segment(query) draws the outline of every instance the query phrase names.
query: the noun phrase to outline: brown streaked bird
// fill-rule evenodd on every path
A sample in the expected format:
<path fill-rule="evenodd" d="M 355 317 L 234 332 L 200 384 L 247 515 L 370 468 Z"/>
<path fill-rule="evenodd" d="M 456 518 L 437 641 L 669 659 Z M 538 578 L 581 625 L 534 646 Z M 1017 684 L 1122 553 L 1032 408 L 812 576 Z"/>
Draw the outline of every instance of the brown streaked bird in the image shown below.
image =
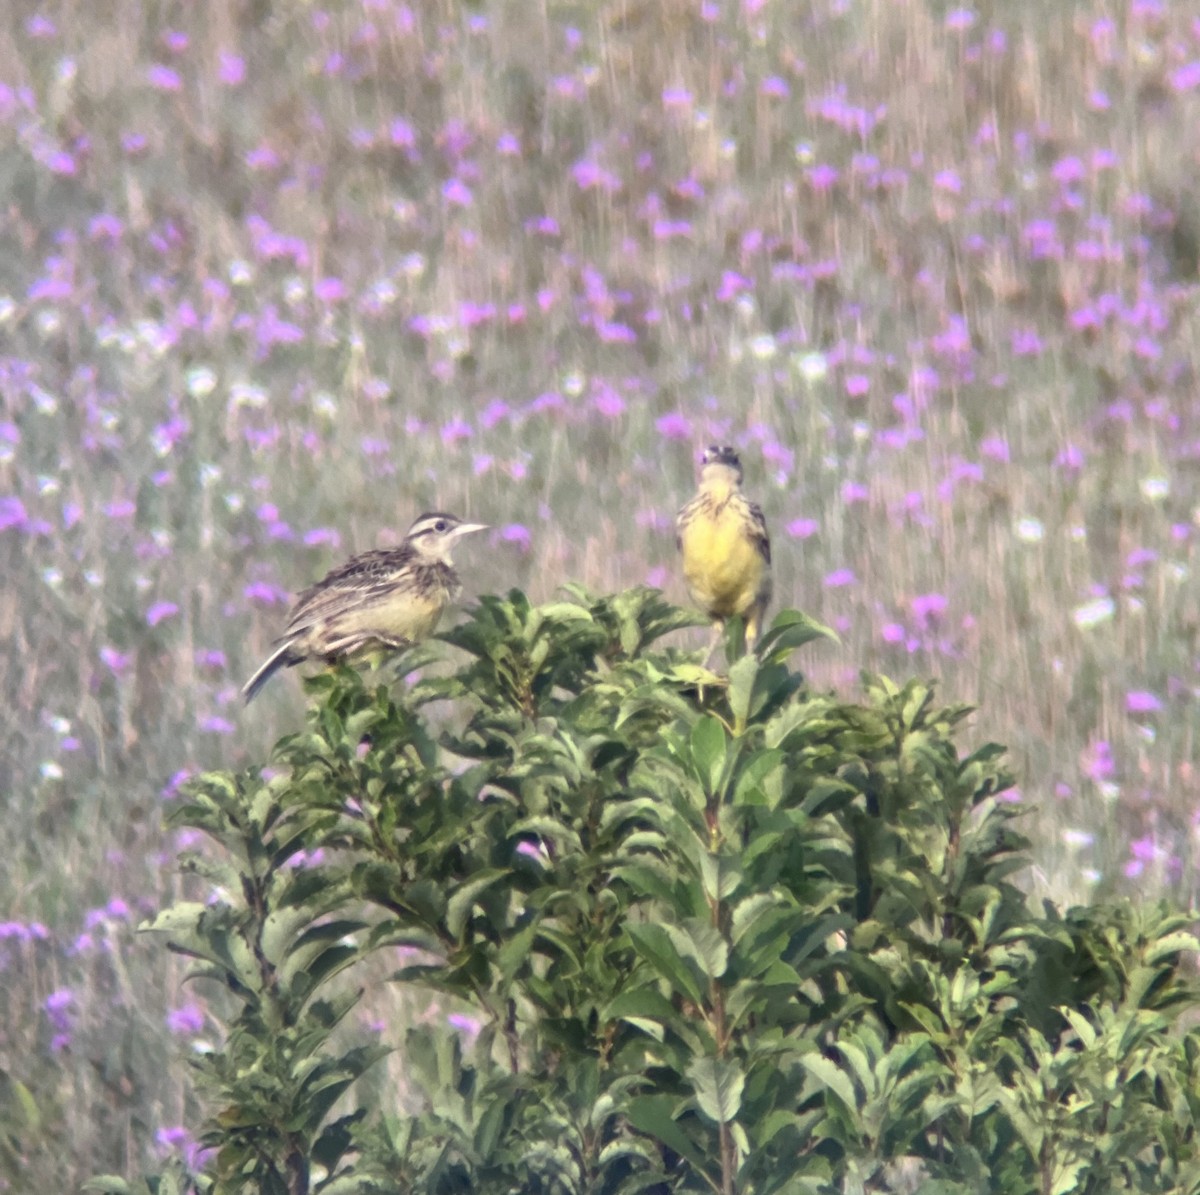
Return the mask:
<path fill-rule="evenodd" d="M 368 551 L 355 556 L 302 593 L 290 613 L 287 626 L 274 651 L 242 688 L 247 704 L 278 669 L 315 658 L 331 664 L 372 648 L 398 649 L 428 637 L 433 632 L 445 608 L 460 595 L 462 586 L 449 556 L 458 538 L 487 528 L 484 524 L 466 522 L 449 513 L 432 512 L 419 515 L 397 548 Z"/>
<path fill-rule="evenodd" d="M 698 492 L 680 511 L 675 522 L 687 588 L 694 602 L 715 622 L 705 665 L 712 659 L 726 621 L 737 614 L 744 618 L 746 646 L 749 650 L 758 637 L 772 591 L 770 540 L 761 508 L 746 497 L 741 488 L 743 474 L 739 457 L 733 447 L 712 445 L 703 451 Z"/>

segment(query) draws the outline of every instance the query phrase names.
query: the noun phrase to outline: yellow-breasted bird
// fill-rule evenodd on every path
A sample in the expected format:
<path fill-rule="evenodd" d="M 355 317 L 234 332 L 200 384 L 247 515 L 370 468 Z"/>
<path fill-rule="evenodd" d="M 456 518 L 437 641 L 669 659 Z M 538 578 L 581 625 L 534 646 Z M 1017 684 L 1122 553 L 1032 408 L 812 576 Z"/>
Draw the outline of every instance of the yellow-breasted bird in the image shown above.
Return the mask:
<path fill-rule="evenodd" d="M 242 689 L 247 704 L 278 669 L 315 658 L 330 664 L 371 648 L 399 648 L 416 642 L 432 634 L 445 608 L 461 594 L 461 585 L 449 554 L 460 537 L 484 529 L 487 525 L 466 522 L 449 513 L 432 512 L 419 515 L 397 548 L 368 551 L 355 556 L 302 593 L 290 613 L 287 626 L 274 651 Z"/>
<path fill-rule="evenodd" d="M 770 540 L 761 508 L 746 497 L 741 488 L 743 474 L 739 458 L 733 447 L 712 445 L 703 451 L 698 492 L 680 511 L 676 521 L 677 539 L 687 586 L 693 601 L 715 621 L 706 664 L 711 660 L 726 621 L 737 614 L 744 618 L 746 644 L 749 649 L 757 638 L 772 593 Z"/>

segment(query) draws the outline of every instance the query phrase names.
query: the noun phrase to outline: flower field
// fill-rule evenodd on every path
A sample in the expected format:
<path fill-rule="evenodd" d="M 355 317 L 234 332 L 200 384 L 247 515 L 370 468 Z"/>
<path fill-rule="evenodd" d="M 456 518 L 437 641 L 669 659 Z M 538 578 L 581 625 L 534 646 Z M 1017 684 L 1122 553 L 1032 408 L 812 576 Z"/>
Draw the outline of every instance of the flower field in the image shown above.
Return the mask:
<path fill-rule="evenodd" d="M 302 722 L 302 691 L 289 675 L 246 711 L 238 691 L 282 627 L 292 596 L 350 553 L 395 543 L 418 512 L 441 508 L 494 525 L 458 553 L 467 595 L 520 587 L 540 602 L 569 580 L 603 592 L 648 582 L 684 603 L 672 527 L 705 443 L 734 443 L 773 533 L 775 611 L 794 606 L 837 629 L 843 643 L 813 645 L 801 661 L 814 686 L 854 693 L 860 669 L 935 679 L 943 699 L 978 704 L 975 732 L 1009 745 L 1040 866 L 1021 882 L 1058 900 L 1162 892 L 1194 902 L 1200 593 L 1193 572 L 1200 518 L 1200 18 L 1164 0 L 949 5 L 933 0 L 609 0 L 605 4 L 368 0 L 297 5 L 16 3 L 0 19 L 0 697 L 0 792 L 9 842 L 0 887 L 0 1189 L 67 1189 L 98 1169 L 132 1173 L 153 1156 L 193 1148 L 183 1056 L 217 1031 L 178 963 L 133 928 L 177 894 L 176 849 L 161 820 L 184 779 L 204 768 L 247 765 Z"/>

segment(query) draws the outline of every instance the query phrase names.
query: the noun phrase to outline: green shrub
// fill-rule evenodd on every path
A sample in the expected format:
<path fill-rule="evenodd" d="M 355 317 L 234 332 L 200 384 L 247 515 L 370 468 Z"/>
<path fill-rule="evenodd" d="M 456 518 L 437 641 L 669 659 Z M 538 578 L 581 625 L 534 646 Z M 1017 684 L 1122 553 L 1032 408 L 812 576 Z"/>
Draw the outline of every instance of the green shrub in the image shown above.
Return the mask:
<path fill-rule="evenodd" d="M 752 656 L 738 658 L 732 629 L 728 679 L 701 670 L 694 654 L 653 644 L 693 619 L 646 589 L 599 600 L 575 589 L 566 600 L 534 609 L 521 593 L 483 599 L 468 621 L 446 635 L 461 663 L 437 673 L 433 645 L 408 654 L 401 668 L 429 674 L 387 687 L 346 669 L 311 680 L 307 729 L 277 744 L 269 769 L 200 777 L 177 812 L 178 824 L 204 831 L 218 849 L 191 857 L 198 899 L 163 912 L 154 925 L 229 1002 L 225 1043 L 195 1061 L 210 1103 L 201 1138 L 213 1151 L 202 1175 L 160 1175 L 155 1189 L 233 1192 L 831 1192 L 886 1191 L 1039 1193 L 1200 1190 L 1195 1132 L 1200 1035 L 1178 1023 L 1196 1010 L 1196 990 L 1181 961 L 1197 948 L 1186 919 L 1163 908 L 1032 909 L 1014 879 L 1029 857 L 996 745 L 961 756 L 952 738 L 968 709 L 937 706 L 927 686 L 867 678 L 861 705 L 809 691 L 787 659 L 826 631 L 794 611 L 780 614 Z M 346 970 L 370 958 L 352 977 L 381 975 L 380 959 L 401 958 L 391 982 L 422 986 L 478 1019 L 474 1045 L 450 1025 L 410 1027 L 401 1047 L 413 1113 L 377 1084 L 368 1102 L 353 1104 L 348 1089 L 386 1050 L 356 1039 L 343 1020 L 361 994 Z"/>

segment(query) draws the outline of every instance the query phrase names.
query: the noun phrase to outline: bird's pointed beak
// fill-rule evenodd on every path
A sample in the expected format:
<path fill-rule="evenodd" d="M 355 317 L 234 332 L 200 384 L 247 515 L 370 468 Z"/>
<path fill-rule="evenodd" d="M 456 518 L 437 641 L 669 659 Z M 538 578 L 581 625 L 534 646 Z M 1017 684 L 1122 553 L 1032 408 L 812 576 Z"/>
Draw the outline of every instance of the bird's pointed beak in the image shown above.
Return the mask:
<path fill-rule="evenodd" d="M 452 536 L 456 538 L 472 533 L 490 529 L 489 525 L 480 523 L 462 523 L 453 529 Z"/>

